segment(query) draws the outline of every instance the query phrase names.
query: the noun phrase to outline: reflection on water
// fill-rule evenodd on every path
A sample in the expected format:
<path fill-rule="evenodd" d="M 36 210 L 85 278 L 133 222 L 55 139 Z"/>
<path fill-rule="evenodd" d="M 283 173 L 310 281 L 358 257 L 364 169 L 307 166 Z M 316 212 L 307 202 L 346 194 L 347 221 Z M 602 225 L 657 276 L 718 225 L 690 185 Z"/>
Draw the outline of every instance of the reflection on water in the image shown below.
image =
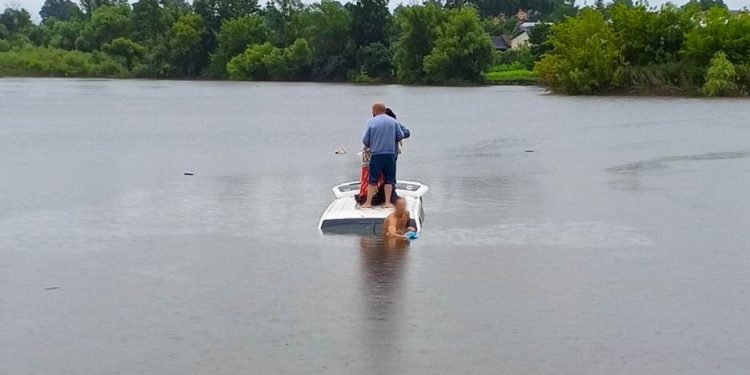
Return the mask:
<path fill-rule="evenodd" d="M 365 344 L 368 348 L 373 367 L 381 370 L 374 373 L 392 373 L 389 368 L 400 348 L 399 344 L 400 318 L 403 306 L 403 280 L 408 264 L 408 257 L 409 241 L 399 239 L 368 236 L 362 236 L 360 240 L 360 255 L 362 295 L 364 301 L 362 305 L 362 325 Z"/>

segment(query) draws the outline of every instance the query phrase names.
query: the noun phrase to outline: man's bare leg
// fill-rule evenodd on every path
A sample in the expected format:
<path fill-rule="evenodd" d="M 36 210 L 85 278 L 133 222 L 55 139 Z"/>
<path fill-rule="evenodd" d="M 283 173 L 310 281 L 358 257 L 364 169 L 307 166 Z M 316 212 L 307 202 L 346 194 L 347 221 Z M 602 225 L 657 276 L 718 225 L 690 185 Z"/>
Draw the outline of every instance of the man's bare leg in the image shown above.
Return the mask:
<path fill-rule="evenodd" d="M 371 203 L 374 196 L 377 191 L 377 186 L 372 184 L 368 184 L 367 199 L 365 203 L 366 204 L 359 206 L 362 208 L 370 208 L 372 207 Z"/>
<path fill-rule="evenodd" d="M 384 207 L 387 208 L 392 208 L 393 206 L 391 202 L 391 198 L 393 189 L 393 185 L 389 184 L 386 183 L 384 187 L 385 197 L 385 202 Z M 369 192 L 368 190 L 368 194 L 369 196 Z"/>

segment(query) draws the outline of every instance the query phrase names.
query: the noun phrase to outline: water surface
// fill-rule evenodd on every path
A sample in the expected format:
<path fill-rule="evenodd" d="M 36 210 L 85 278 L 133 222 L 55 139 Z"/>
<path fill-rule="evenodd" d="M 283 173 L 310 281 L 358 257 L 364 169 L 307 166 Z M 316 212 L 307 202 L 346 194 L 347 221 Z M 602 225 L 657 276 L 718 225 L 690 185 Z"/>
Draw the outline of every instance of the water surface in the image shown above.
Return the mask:
<path fill-rule="evenodd" d="M 437 88 L 351 85 L 31 79 L 1 79 L 0 92 L 0 374 L 498 374 L 740 374 L 750 370 L 750 237 L 747 218 L 750 211 L 750 101 L 659 98 L 561 97 L 528 87 Z M 431 189 L 425 197 L 426 220 L 421 238 L 406 247 L 359 236 L 322 236 L 316 229 L 317 220 L 332 198 L 331 186 L 358 178 L 357 144 L 372 101 L 389 103 L 413 134 L 399 160 L 399 177 L 427 183 Z M 341 145 L 350 152 L 342 157 L 332 154 Z"/>

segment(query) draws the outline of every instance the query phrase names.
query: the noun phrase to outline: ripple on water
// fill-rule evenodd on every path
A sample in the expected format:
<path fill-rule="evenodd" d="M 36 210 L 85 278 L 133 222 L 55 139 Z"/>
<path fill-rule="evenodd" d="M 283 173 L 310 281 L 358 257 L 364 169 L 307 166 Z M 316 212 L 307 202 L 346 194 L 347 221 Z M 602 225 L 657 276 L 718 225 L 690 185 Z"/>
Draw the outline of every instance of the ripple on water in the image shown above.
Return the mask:
<path fill-rule="evenodd" d="M 553 246 L 571 248 L 582 248 L 637 247 L 647 247 L 655 244 L 650 238 L 633 228 L 612 223 L 597 221 L 575 222 L 557 222 L 549 220 L 530 221 L 508 221 L 498 224 L 472 228 L 460 228 L 430 231 L 429 236 L 422 237 L 431 242 L 438 244 L 455 243 L 470 243 L 478 246 L 499 245 L 544 246 Z"/>
<path fill-rule="evenodd" d="M 667 156 L 655 158 L 637 162 L 620 165 L 606 169 L 608 172 L 624 174 L 632 174 L 651 170 L 667 168 L 668 164 L 677 162 L 690 161 L 726 160 L 747 158 L 750 154 L 750 152 L 742 150 L 743 151 L 723 152 L 717 152 L 697 154 L 687 155 Z"/>

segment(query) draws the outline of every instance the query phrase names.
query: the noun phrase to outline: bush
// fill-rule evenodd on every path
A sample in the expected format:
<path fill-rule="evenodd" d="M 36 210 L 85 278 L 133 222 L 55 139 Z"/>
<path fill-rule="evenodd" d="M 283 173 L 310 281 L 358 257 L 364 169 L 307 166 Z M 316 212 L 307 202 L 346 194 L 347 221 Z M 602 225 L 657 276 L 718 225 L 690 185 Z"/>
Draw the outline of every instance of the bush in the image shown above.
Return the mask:
<path fill-rule="evenodd" d="M 720 96 L 737 95 L 738 91 L 735 83 L 736 75 L 735 67 L 727 58 L 725 52 L 717 52 L 711 60 L 706 73 L 706 79 L 701 91 L 703 95 L 711 97 Z"/>
<path fill-rule="evenodd" d="M 393 66 L 392 63 L 392 55 L 390 49 L 380 42 L 376 42 L 366 46 L 361 47 L 357 53 L 357 63 L 361 70 L 367 75 L 371 77 L 388 77 L 392 75 Z"/>
<path fill-rule="evenodd" d="M 630 66 L 625 69 L 625 79 L 630 91 L 634 93 L 649 95 L 696 95 L 699 91 L 703 79 L 704 69 L 683 63 L 672 62 L 660 64 L 650 64 L 643 66 Z"/>
<path fill-rule="evenodd" d="M 521 63 L 516 61 L 511 63 L 494 65 L 490 68 L 488 72 L 498 72 L 518 70 L 528 70 L 525 65 L 521 64 Z"/>
<path fill-rule="evenodd" d="M 128 69 L 132 69 L 134 63 L 139 63 L 145 54 L 145 48 L 139 44 L 126 38 L 116 38 L 111 43 L 107 43 L 102 46 L 102 50 L 113 57 L 121 60 Z"/>
<path fill-rule="evenodd" d="M 496 53 L 495 58 L 495 65 L 499 65 L 516 63 L 520 65 L 525 69 L 532 70 L 536 61 L 536 56 L 532 52 L 530 48 L 522 47 L 524 48 L 512 49 L 501 52 Z"/>
<path fill-rule="evenodd" d="M 304 39 L 297 39 L 292 45 L 284 49 L 278 48 L 267 42 L 263 44 L 255 45 L 248 47 L 245 52 L 231 59 L 227 65 L 227 73 L 232 79 L 247 80 L 279 80 L 300 79 L 308 73 L 313 59 L 313 53 Z"/>
<path fill-rule="evenodd" d="M 736 65 L 735 68 L 737 76 L 736 79 L 739 92 L 743 95 L 750 95 L 750 64 L 744 64 L 742 65 Z"/>
<path fill-rule="evenodd" d="M 552 26 L 552 34 L 549 38 L 552 48 L 535 67 L 540 76 L 540 81 L 548 85 L 553 91 L 571 94 L 590 94 L 606 92 L 620 87 L 623 76 L 623 67 L 624 63 L 621 52 L 621 42 L 615 34 L 611 26 L 599 12 L 587 8 L 578 17 L 567 19 L 565 22 Z"/>
<path fill-rule="evenodd" d="M 356 74 L 352 77 L 351 81 L 352 83 L 363 84 L 377 84 L 381 82 L 379 78 L 375 77 L 370 77 L 367 73 L 363 72 Z"/>
<path fill-rule="evenodd" d="M 485 74 L 486 81 L 493 84 L 535 84 L 538 79 L 538 73 L 525 69 L 517 69 L 511 70 L 492 71 Z"/>
<path fill-rule="evenodd" d="M 16 49 L 0 54 L 0 76 L 35 76 L 58 77 L 124 77 L 128 75 L 126 69 L 105 54 L 99 53 L 88 53 L 77 51 L 69 51 L 60 49 L 37 47 L 25 47 Z"/>

